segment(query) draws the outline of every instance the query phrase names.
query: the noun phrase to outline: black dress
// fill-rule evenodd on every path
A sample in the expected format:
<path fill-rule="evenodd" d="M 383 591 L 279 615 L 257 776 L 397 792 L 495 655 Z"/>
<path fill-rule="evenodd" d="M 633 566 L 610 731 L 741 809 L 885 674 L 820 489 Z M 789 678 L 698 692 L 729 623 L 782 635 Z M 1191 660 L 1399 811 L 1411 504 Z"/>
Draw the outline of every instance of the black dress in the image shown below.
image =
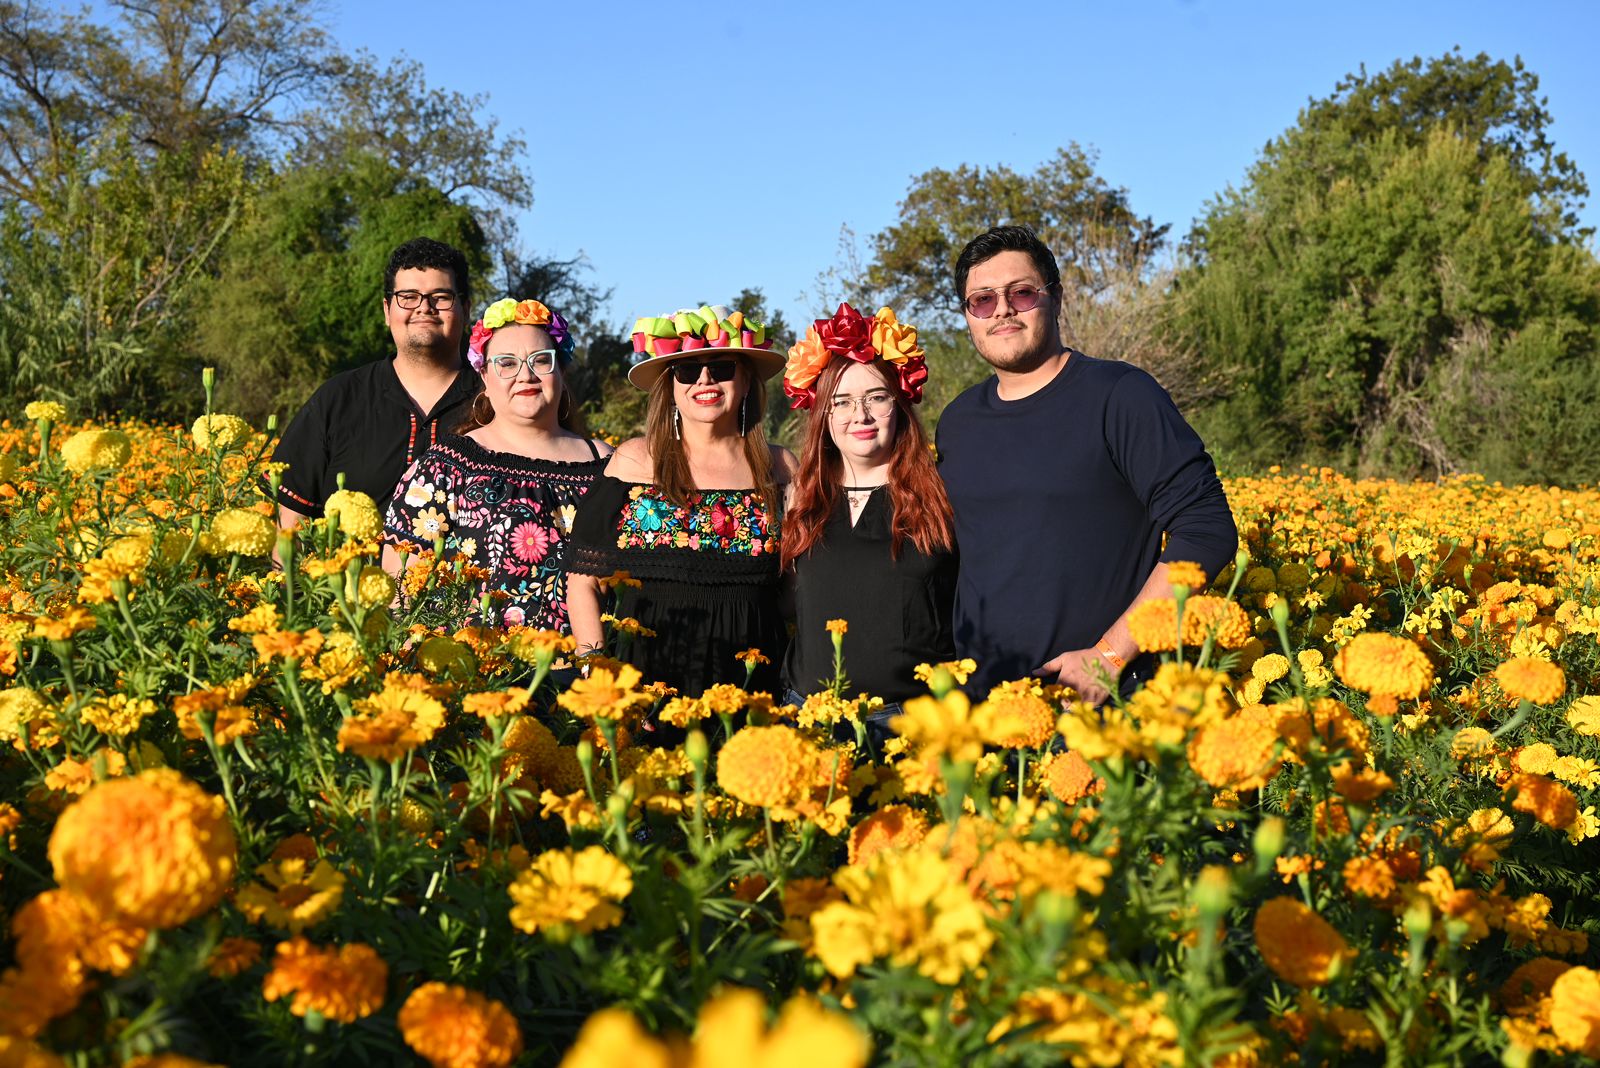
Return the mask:
<path fill-rule="evenodd" d="M 619 584 L 613 615 L 634 618 L 656 636 L 632 639 L 627 657 L 649 681 L 660 681 L 691 697 L 718 683 L 744 684 L 747 669 L 735 654 L 754 647 L 773 662 L 757 670 L 750 688 L 771 693 L 778 682 L 776 667 L 787 639 L 779 601 L 780 518 L 772 516 L 754 489 L 718 489 L 693 492 L 686 507 L 673 504 L 653 485 L 626 482 L 602 475 L 579 505 L 568 544 L 566 563 L 569 571 L 603 578 L 621 570 L 642 584 L 639 588 Z"/>
<path fill-rule="evenodd" d="M 795 563 L 794 586 L 795 634 L 785 665 L 786 686 L 802 696 L 827 688 L 833 677 L 833 637 L 826 629 L 827 621 L 844 618 L 849 626 L 843 640 L 844 664 L 852 695 L 865 692 L 893 704 L 928 692 L 912 675 L 917 664 L 953 660 L 956 652 L 950 627 L 958 562 L 954 552 L 922 553 L 908 540 L 902 544 L 898 558 L 891 556 L 891 507 L 886 488 L 875 487 L 852 528 L 846 495 L 841 493 L 818 545 Z"/>

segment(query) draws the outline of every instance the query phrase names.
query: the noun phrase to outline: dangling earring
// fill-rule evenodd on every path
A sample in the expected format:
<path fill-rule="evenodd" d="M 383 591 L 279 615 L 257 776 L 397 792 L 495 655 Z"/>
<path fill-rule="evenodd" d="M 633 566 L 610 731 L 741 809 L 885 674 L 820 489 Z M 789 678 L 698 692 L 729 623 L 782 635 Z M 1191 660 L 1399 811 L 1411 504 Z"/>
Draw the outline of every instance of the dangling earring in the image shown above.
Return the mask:
<path fill-rule="evenodd" d="M 681 440 L 680 419 L 680 413 L 678 408 L 674 407 L 673 416 L 673 436 L 675 440 Z"/>
<path fill-rule="evenodd" d="M 741 400 L 740 409 L 740 436 L 743 437 L 747 435 L 747 411 L 749 395 L 748 391 Z"/>

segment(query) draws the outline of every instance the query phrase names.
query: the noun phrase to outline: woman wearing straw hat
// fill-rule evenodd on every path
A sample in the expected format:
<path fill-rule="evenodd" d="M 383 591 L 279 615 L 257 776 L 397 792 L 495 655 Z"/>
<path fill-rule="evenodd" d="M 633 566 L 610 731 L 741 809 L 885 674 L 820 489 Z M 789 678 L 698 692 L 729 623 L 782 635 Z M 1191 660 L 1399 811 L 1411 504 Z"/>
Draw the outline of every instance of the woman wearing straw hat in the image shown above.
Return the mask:
<path fill-rule="evenodd" d="M 808 410 L 801 459 L 787 509 L 781 561 L 793 577 L 796 631 L 784 667 L 788 704 L 833 684 L 835 649 L 827 621 L 844 618 L 849 628 L 841 639 L 851 690 L 879 696 L 889 703 L 867 723 L 880 738 L 901 701 L 927 691 L 913 676 L 917 665 L 955 659 L 951 617 L 957 573 L 952 510 L 913 406 L 920 401 L 928 371 L 916 330 L 885 307 L 870 319 L 844 303 L 831 319 L 818 319 L 789 353 L 783 387 L 794 408 Z"/>
<path fill-rule="evenodd" d="M 635 358 L 629 381 L 649 393 L 645 435 L 619 445 L 603 476 L 579 506 L 569 546 L 568 607 L 579 652 L 603 648 L 602 580 L 624 571 L 633 582 L 615 582 L 615 617 L 634 619 L 648 631 L 626 641 L 627 657 L 646 677 L 694 697 L 718 682 L 745 682 L 745 668 L 736 655 L 753 647 L 775 661 L 787 640 L 779 602 L 780 502 L 796 462 L 788 450 L 769 445 L 763 428 L 765 400 L 762 382 L 785 365 L 761 325 L 723 307 L 707 306 L 669 316 L 639 319 L 633 331 Z M 757 689 L 774 689 L 776 669 L 763 665 L 750 683 Z"/>
<path fill-rule="evenodd" d="M 567 631 L 563 545 L 577 503 L 601 475 L 611 449 L 584 434 L 582 417 L 563 375 L 575 347 L 565 320 L 538 301 L 507 298 L 491 304 L 471 330 L 467 359 L 483 383 L 456 432 L 440 434 L 402 477 L 386 511 L 384 563 L 394 573 L 400 569 L 399 544 L 429 550 L 442 538 L 448 555 L 462 555 L 489 573 L 480 589 L 492 595 L 471 616 L 473 622 Z"/>

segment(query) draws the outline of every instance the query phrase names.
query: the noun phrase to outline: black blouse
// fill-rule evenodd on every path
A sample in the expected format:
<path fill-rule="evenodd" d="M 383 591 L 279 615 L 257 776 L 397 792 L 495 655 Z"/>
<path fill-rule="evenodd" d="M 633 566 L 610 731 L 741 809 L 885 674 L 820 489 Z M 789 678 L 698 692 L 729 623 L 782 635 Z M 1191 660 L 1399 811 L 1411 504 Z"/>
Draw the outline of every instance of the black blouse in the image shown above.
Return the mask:
<path fill-rule="evenodd" d="M 893 703 L 928 692 L 912 675 L 917 664 L 947 661 L 955 657 L 951 620 L 958 560 L 953 551 L 923 554 L 908 540 L 902 544 L 898 558 L 891 557 L 891 508 L 886 488 L 875 488 L 852 528 L 846 495 L 841 493 L 819 543 L 794 565 L 795 633 L 784 668 L 786 685 L 804 696 L 826 688 L 833 678 L 833 638 L 826 628 L 827 621 L 844 618 L 849 626 L 843 640 L 844 664 L 852 695 L 864 692 Z"/>

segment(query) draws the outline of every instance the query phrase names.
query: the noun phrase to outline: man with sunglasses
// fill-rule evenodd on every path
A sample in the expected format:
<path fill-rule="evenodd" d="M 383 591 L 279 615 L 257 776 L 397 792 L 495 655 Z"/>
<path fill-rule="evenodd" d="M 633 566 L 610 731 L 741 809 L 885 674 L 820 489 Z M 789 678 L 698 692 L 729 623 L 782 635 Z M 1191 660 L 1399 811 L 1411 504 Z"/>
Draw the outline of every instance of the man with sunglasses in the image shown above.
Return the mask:
<path fill-rule="evenodd" d="M 1060 328 L 1060 274 L 1054 256 L 1030 229 L 1001 225 L 970 241 L 955 262 L 955 291 L 975 347 L 996 374 L 959 395 L 942 413 L 936 434 L 941 471 L 953 508 L 961 564 L 953 620 L 957 646 L 980 665 L 969 686 L 980 696 L 997 682 L 1031 675 L 1072 686 L 1083 698 L 1102 703 L 1114 688 L 1125 694 L 1150 675 L 1154 658 L 1140 655 L 1126 625 L 1127 612 L 1145 600 L 1172 596 L 1165 562 L 1194 561 L 1213 577 L 1234 558 L 1238 535 L 1223 489 L 1204 445 L 1154 378 L 1130 364 L 1093 358 L 1063 345 Z"/>
<path fill-rule="evenodd" d="M 479 378 L 464 367 L 462 337 L 471 299 L 466 257 L 454 247 L 420 236 L 393 250 L 384 277 L 383 312 L 396 348 L 394 354 L 334 376 L 320 387 L 287 426 L 273 459 L 287 464 L 278 495 L 280 526 L 293 527 L 306 517 L 321 517 L 325 500 L 338 488 L 338 476 L 343 473 L 345 488 L 371 495 L 382 513 L 407 467 L 436 441 L 439 434 L 462 422 L 479 387 Z"/>

